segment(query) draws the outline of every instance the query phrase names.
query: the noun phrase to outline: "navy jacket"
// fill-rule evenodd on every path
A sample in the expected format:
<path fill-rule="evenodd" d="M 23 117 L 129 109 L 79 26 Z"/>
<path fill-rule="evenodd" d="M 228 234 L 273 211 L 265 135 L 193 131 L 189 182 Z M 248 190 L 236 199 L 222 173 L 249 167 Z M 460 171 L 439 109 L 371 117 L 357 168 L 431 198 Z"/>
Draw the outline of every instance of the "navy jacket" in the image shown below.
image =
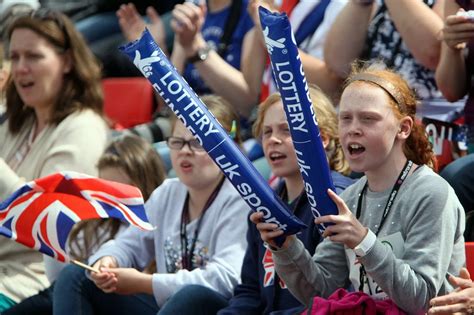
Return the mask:
<path fill-rule="evenodd" d="M 270 251 L 266 249 L 255 226 L 252 222 L 248 221 L 249 226 L 247 234 L 248 247 L 245 255 L 241 273 L 242 283 L 235 288 L 234 292 L 234 296 L 229 302 L 229 306 L 219 311 L 218 315 L 231 314 L 244 314 L 249 315 L 256 314 L 294 314 L 299 313 L 305 308 L 288 290 L 285 285 L 275 273 L 273 259 Z M 319 243 L 321 237 L 314 223 L 314 219 L 305 193 L 304 192 L 295 200 L 288 205 L 295 215 L 308 225 L 309 227 L 296 235 L 304 244 L 309 253 L 313 255 L 316 247 Z M 331 174 L 338 194 L 355 181 L 338 173 L 333 171 Z M 277 188 L 277 192 L 280 196 L 284 189 L 283 181 Z"/>

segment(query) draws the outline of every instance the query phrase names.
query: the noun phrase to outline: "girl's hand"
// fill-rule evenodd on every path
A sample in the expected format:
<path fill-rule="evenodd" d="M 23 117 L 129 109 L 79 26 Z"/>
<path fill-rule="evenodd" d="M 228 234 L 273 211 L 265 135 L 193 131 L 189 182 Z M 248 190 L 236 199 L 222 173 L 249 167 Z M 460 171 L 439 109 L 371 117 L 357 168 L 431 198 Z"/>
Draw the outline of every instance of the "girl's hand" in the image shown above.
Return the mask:
<path fill-rule="evenodd" d="M 281 246 L 277 246 L 274 240 L 277 237 L 283 235 L 283 231 L 278 229 L 278 225 L 271 223 L 265 223 L 263 220 L 263 212 L 253 212 L 250 217 L 250 221 L 254 223 L 257 229 L 260 233 L 261 239 L 268 244 L 273 247 L 277 248 L 281 248 L 283 249 L 288 247 L 294 239 L 295 235 L 287 236 L 285 241 Z"/>
<path fill-rule="evenodd" d="M 328 193 L 330 197 L 335 203 L 339 211 L 339 215 L 329 215 L 320 217 L 315 219 L 315 224 L 328 223 L 333 223 L 333 225 L 327 227 L 322 237 L 328 237 L 332 241 L 342 243 L 352 249 L 362 242 L 368 231 L 355 217 L 341 198 L 335 193 L 332 190 L 328 189 Z"/>
<path fill-rule="evenodd" d="M 116 288 L 117 280 L 114 274 L 106 271 L 109 268 L 114 268 L 118 267 L 118 265 L 115 258 L 111 256 L 105 256 L 100 259 L 94 263 L 93 267 L 101 271 L 100 273 L 93 272 L 90 274 L 92 280 L 98 288 L 107 293 L 114 292 Z"/>
<path fill-rule="evenodd" d="M 474 39 L 474 21 L 469 20 L 467 17 L 456 15 L 451 15 L 446 18 L 444 27 L 442 30 L 442 39 L 447 45 L 449 47 L 454 50 L 459 50 L 465 48 L 467 42 Z M 457 12 L 462 12 L 465 10 L 461 9 Z"/>
<path fill-rule="evenodd" d="M 143 273 L 133 268 L 104 268 L 104 271 L 108 272 L 114 275 L 116 282 L 112 292 L 125 295 L 136 294 L 142 293 L 153 294 L 152 287 L 152 275 Z"/>

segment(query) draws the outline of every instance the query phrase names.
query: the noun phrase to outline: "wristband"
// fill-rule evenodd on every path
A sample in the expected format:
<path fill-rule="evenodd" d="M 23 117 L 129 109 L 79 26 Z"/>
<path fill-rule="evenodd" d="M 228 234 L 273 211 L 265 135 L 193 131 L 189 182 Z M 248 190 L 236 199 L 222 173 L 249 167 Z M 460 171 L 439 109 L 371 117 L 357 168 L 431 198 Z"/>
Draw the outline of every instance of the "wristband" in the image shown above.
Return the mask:
<path fill-rule="evenodd" d="M 367 6 L 372 5 L 374 2 L 374 0 L 353 0 L 353 3 L 358 4 L 356 5 Z"/>
<path fill-rule="evenodd" d="M 363 257 L 371 250 L 374 245 L 376 241 L 376 235 L 369 229 L 368 228 L 368 232 L 362 241 L 353 249 L 357 257 Z"/>

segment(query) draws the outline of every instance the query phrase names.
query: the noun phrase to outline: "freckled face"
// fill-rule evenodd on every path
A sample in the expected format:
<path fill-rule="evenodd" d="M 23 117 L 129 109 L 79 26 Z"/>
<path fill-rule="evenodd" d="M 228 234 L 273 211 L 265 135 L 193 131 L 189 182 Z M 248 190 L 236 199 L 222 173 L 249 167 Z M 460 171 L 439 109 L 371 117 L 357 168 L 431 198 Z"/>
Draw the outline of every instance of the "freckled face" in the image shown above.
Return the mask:
<path fill-rule="evenodd" d="M 389 102 L 389 96 L 380 88 L 366 83 L 356 82 L 349 85 L 344 91 L 341 97 L 339 112 L 339 133 L 344 152 L 352 170 L 358 172 L 367 172 L 373 171 L 385 166 L 388 162 L 401 157 L 401 147 L 394 145 L 398 131 L 399 123 Z"/>

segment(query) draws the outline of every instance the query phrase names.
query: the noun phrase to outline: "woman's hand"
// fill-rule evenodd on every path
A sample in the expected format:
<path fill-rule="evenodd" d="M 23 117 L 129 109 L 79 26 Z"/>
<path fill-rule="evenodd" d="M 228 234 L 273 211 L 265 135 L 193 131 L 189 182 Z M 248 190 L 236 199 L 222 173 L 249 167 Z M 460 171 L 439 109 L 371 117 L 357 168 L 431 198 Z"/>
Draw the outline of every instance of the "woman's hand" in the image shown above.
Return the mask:
<path fill-rule="evenodd" d="M 443 296 L 433 298 L 430 302 L 431 307 L 428 312 L 428 314 L 474 314 L 474 284 L 470 278 L 469 272 L 464 268 L 462 268 L 459 277 L 449 276 L 449 281 L 456 289 L 452 292 Z"/>
<path fill-rule="evenodd" d="M 191 56 L 195 54 L 197 50 L 188 53 L 189 50 L 194 50 L 198 38 L 205 19 L 206 11 L 206 6 L 198 6 L 190 2 L 184 2 L 186 3 L 176 5 L 172 12 L 173 18 L 171 22 L 171 26 L 180 45 L 185 49 L 188 56 Z"/>
<path fill-rule="evenodd" d="M 459 50 L 465 48 L 467 42 L 474 39 L 474 21 L 473 21 L 466 17 L 457 15 L 450 15 L 446 17 L 444 27 L 442 30 L 442 38 L 447 45 L 449 47 L 454 50 Z M 461 8 L 458 12 L 465 12 Z"/>
<path fill-rule="evenodd" d="M 339 215 L 327 215 L 315 219 L 315 224 L 328 223 L 333 223 L 333 225 L 328 226 L 323 234 L 323 237 L 328 237 L 332 241 L 342 243 L 352 249 L 362 242 L 368 231 L 369 230 L 359 222 L 348 208 L 344 201 L 335 193 L 332 190 L 328 189 L 328 193 L 330 197 L 335 203 L 339 211 Z"/>
<path fill-rule="evenodd" d="M 263 212 L 253 212 L 250 217 L 250 221 L 254 223 L 257 229 L 260 233 L 262 240 L 267 243 L 271 246 L 276 248 L 280 248 L 285 249 L 294 241 L 295 235 L 287 236 L 284 243 L 280 246 L 277 245 L 274 240 L 277 237 L 283 235 L 283 230 L 277 229 L 278 225 L 271 223 L 265 223 L 263 220 Z"/>
<path fill-rule="evenodd" d="M 146 24 L 145 21 L 139 13 L 133 3 L 129 3 L 127 4 L 122 4 L 116 13 L 120 27 L 125 38 L 129 41 L 137 40 L 141 35 L 145 28 L 147 27 L 155 41 L 166 54 L 168 50 L 166 46 L 166 32 L 161 18 L 156 10 L 151 6 L 147 7 L 146 13 L 150 23 Z"/>

